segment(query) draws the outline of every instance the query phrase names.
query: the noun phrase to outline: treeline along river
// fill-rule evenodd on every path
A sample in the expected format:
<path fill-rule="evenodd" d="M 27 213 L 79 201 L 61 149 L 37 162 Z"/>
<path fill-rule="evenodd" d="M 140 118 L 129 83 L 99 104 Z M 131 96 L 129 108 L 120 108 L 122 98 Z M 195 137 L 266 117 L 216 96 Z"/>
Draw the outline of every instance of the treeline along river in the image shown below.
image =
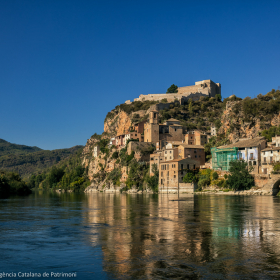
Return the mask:
<path fill-rule="evenodd" d="M 0 200 L 0 273 L 20 273 L 63 273 L 76 273 L 76 279 L 165 279 L 169 278 L 184 279 L 271 279 L 280 278 L 280 197 L 263 196 L 196 195 L 165 195 L 114 194 L 96 193 L 92 194 L 58 193 L 35 193 L 26 197 L 16 197 Z M 35 279 L 30 276 L 24 279 Z"/>

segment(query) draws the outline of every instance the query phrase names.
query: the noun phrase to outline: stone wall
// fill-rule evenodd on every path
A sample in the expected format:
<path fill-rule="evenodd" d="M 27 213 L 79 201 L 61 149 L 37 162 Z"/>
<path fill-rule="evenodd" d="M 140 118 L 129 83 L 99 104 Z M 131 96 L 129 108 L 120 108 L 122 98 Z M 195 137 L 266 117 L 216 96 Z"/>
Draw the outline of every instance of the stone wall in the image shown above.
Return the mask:
<path fill-rule="evenodd" d="M 185 102 L 190 98 L 194 100 L 199 100 L 200 97 L 203 96 L 215 97 L 216 94 L 221 94 L 221 85 L 210 80 L 205 80 L 201 81 L 195 82 L 195 85 L 183 87 L 178 87 L 178 93 L 174 93 L 168 94 L 164 93 L 158 94 L 154 94 L 140 95 L 139 98 L 134 99 L 134 101 L 147 101 L 145 100 L 154 101 L 160 101 L 163 99 L 167 99 L 167 102 L 173 102 L 177 100 L 179 100 L 181 104 Z"/>

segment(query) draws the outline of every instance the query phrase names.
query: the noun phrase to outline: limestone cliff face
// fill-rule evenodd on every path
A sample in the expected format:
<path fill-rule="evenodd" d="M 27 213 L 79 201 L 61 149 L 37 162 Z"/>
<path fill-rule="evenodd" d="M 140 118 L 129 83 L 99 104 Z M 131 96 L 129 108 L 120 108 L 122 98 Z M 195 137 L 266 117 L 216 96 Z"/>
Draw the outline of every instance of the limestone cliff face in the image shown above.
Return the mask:
<path fill-rule="evenodd" d="M 280 126 L 280 113 L 274 115 L 272 119 L 267 121 L 261 121 L 259 117 L 252 118 L 249 122 L 244 121 L 246 117 L 242 110 L 241 101 L 228 101 L 225 109 L 221 117 L 221 126 L 219 130 L 218 129 L 218 134 L 225 134 L 232 143 L 236 142 L 240 138 L 248 138 L 252 137 L 253 138 L 259 136 L 263 129 L 267 129 L 271 126 Z"/>
<path fill-rule="evenodd" d="M 132 116 L 128 115 L 126 112 L 122 111 L 119 112 L 119 113 L 115 115 L 112 119 L 108 118 L 105 120 L 104 125 L 104 132 L 108 133 L 113 136 L 114 136 L 126 133 L 128 132 L 130 127 L 132 123 Z"/>
<path fill-rule="evenodd" d="M 149 110 L 145 111 L 146 110 L 140 110 L 129 114 L 123 111 L 119 111 L 118 113 L 114 112 L 111 117 L 107 117 L 104 122 L 104 132 L 113 137 L 117 135 L 124 134 L 128 132 L 133 123 L 133 116 L 138 115 L 139 115 L 139 119 L 145 116 Z"/>

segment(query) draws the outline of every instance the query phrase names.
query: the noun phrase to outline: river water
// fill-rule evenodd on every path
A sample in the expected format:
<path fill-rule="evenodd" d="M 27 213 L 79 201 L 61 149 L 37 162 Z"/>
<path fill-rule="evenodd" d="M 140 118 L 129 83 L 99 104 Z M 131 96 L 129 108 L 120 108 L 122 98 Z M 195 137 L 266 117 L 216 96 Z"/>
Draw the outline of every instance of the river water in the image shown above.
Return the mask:
<path fill-rule="evenodd" d="M 62 275 L 75 276 L 75 279 L 234 279 L 280 279 L 280 198 L 267 196 L 194 195 L 171 195 L 107 194 L 103 193 L 79 194 L 35 193 L 27 197 L 4 199 L 0 200 L 0 276 L 4 272 L 21 279 L 42 279 L 44 273 L 49 273 L 49 279 L 60 275 L 55 273 L 73 273 Z M 31 275 L 18 273 L 37 273 L 37 278 Z"/>

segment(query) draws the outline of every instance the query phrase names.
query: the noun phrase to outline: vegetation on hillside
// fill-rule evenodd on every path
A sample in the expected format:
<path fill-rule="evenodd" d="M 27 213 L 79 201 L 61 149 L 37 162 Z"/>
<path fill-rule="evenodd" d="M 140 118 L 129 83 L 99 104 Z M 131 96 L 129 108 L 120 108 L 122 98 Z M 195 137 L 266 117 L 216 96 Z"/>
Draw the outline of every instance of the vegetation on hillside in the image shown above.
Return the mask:
<path fill-rule="evenodd" d="M 9 142 L 2 139 L 0 139 L 0 157 L 7 155 L 16 155 L 14 154 L 20 155 L 18 154 L 22 155 L 39 151 L 43 150 L 37 147 L 33 147 L 24 145 L 13 144 Z"/>
<path fill-rule="evenodd" d="M 21 153 L 7 154 L 0 157 L 0 170 L 11 171 L 17 172 L 21 176 L 24 178 L 28 178 L 32 173 L 37 173 L 56 164 L 61 161 L 73 154 L 77 151 L 83 149 L 83 146 L 77 146 L 67 149 L 59 149 L 50 151 L 48 150 L 42 150 L 26 153 Z"/>
<path fill-rule="evenodd" d="M 31 190 L 29 186 L 23 181 L 19 175 L 19 174 L 12 172 L 5 172 L 1 171 L 0 174 L 0 198 L 5 198 L 11 195 L 27 195 L 31 193 Z"/>
<path fill-rule="evenodd" d="M 279 137 L 280 133 L 280 124 L 278 127 L 274 126 L 272 126 L 268 129 L 263 130 L 261 134 L 261 135 L 265 137 L 267 141 L 271 142 L 272 141 L 272 137 L 274 137 L 278 135 Z"/>
<path fill-rule="evenodd" d="M 81 157 L 82 149 L 78 149 L 75 153 L 70 156 L 62 161 L 54 165 L 50 168 L 38 173 L 32 174 L 28 182 L 30 188 L 40 189 L 47 190 L 56 190 L 58 189 L 76 191 L 83 191 L 90 183 L 87 174 L 87 170 L 82 166 Z"/>

